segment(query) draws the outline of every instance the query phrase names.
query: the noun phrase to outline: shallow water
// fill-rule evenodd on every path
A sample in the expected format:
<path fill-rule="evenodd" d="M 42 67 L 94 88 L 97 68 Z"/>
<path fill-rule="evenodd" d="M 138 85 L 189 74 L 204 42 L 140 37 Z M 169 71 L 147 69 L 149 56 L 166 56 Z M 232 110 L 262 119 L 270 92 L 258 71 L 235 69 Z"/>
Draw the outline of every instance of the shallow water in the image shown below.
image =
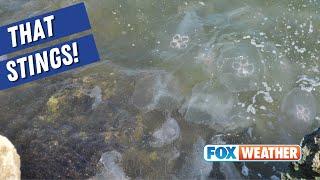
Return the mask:
<path fill-rule="evenodd" d="M 127 178 L 189 178 L 230 177 L 269 178 L 274 175 L 279 177 L 279 173 L 287 167 L 287 163 L 267 164 L 207 164 L 201 160 L 201 153 L 196 152 L 204 144 L 211 143 L 213 138 L 220 134 L 226 143 L 298 143 L 304 135 L 319 126 L 319 100 L 320 14 L 319 9 L 320 1 L 314 0 L 293 1 L 231 0 L 184 1 L 180 0 L 87 0 L 86 3 L 102 62 L 51 78 L 32 83 L 0 93 L 0 132 L 10 138 L 17 147 L 22 159 L 22 175 L 26 178 L 48 178 L 53 177 L 82 178 L 107 176 Z M 10 1 L 0 0 L 0 19 L 2 25 L 30 16 L 69 5 L 76 1 L 51 0 L 44 3 L 34 0 L 22 0 Z M 115 164 L 113 168 L 105 164 L 109 161 Z M 203 167 L 203 173 L 199 172 L 199 167 Z M 241 174 L 244 166 L 246 172 Z M 239 171 L 233 174 L 234 169 Z M 50 168 L 60 166 L 56 169 Z"/>

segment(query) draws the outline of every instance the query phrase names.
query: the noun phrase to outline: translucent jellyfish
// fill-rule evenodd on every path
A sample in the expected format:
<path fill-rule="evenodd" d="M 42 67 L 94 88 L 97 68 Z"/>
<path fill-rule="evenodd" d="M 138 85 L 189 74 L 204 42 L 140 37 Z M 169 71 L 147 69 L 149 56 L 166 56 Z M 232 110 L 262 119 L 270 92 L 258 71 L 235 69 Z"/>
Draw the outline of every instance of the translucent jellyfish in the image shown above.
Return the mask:
<path fill-rule="evenodd" d="M 216 71 L 215 67 L 215 63 L 216 57 L 214 49 L 215 47 L 214 43 L 215 43 L 217 37 L 215 36 L 217 35 L 213 35 L 210 39 L 209 41 L 202 45 L 201 44 L 201 48 L 198 51 L 197 55 L 195 58 L 197 63 L 203 66 L 204 70 L 208 73 L 211 74 L 215 72 Z"/>
<path fill-rule="evenodd" d="M 264 71 L 264 67 L 261 62 L 261 58 L 260 54 L 256 49 L 256 48 L 250 45 L 242 43 L 234 44 L 233 45 L 227 44 L 223 46 L 218 57 L 217 62 L 218 77 L 221 83 L 225 85 L 231 92 L 237 92 L 257 90 L 259 82 L 262 78 Z"/>
<path fill-rule="evenodd" d="M 239 179 L 237 180 L 243 179 L 237 169 L 235 165 L 233 164 L 235 163 L 225 162 L 221 162 L 220 165 L 220 172 L 222 172 L 226 178 L 227 179 Z"/>
<path fill-rule="evenodd" d="M 103 164 L 104 168 L 101 174 L 96 175 L 93 179 L 114 179 L 125 180 L 129 179 L 126 175 L 123 169 L 120 165 L 120 164 L 122 160 L 122 156 L 119 152 L 115 151 L 111 151 L 103 154 L 102 155 L 100 161 Z"/>
<path fill-rule="evenodd" d="M 212 49 L 210 47 L 206 47 L 203 49 L 201 49 L 196 58 L 197 62 L 197 63 L 205 65 L 206 69 L 207 68 L 213 64 L 214 60 L 214 58 L 212 53 Z"/>
<path fill-rule="evenodd" d="M 158 57 L 162 60 L 166 60 L 172 62 L 185 61 L 189 59 L 185 57 L 193 56 L 189 53 L 198 45 L 198 37 L 204 35 L 201 33 L 203 25 L 202 20 L 198 15 L 194 7 L 186 8 L 182 13 L 178 13 L 177 16 L 171 17 L 168 21 L 168 23 L 163 26 L 157 35 L 157 39 L 156 48 L 152 52 L 152 54 Z"/>
<path fill-rule="evenodd" d="M 171 151 L 165 153 L 164 156 L 167 160 L 168 158 L 168 162 L 170 163 L 173 162 L 180 157 L 181 153 L 180 154 L 179 148 L 178 150 L 175 146 Z"/>
<path fill-rule="evenodd" d="M 102 101 L 102 93 L 101 95 L 102 91 L 101 88 L 99 86 L 95 86 L 91 91 L 89 95 L 90 95 L 90 97 L 94 98 L 94 101 L 92 105 L 92 109 L 95 109 Z"/>
<path fill-rule="evenodd" d="M 189 99 L 183 106 L 180 112 L 185 113 L 185 119 L 188 121 L 193 123 L 206 125 L 218 131 L 228 130 L 232 130 L 249 126 L 251 120 L 247 119 L 248 116 L 245 110 L 242 109 L 235 106 L 238 101 L 237 97 L 229 91 L 225 87 L 216 85 L 216 87 L 209 83 L 203 83 L 197 85 L 193 88 L 191 97 Z"/>
<path fill-rule="evenodd" d="M 273 175 L 269 178 L 272 180 L 280 180 L 280 178 L 275 175 Z"/>
<path fill-rule="evenodd" d="M 156 130 L 153 134 L 154 141 L 151 144 L 151 146 L 156 147 L 160 147 L 164 145 L 172 143 L 174 141 L 179 138 L 180 134 L 180 129 L 179 125 L 176 120 L 170 117 L 167 118 L 167 119 L 161 127 L 160 129 Z"/>
<path fill-rule="evenodd" d="M 265 76 L 266 74 L 266 80 L 271 87 L 273 87 L 273 91 L 280 92 L 285 92 L 289 90 L 295 82 L 297 75 L 297 70 L 294 64 L 290 63 L 290 62 L 285 56 L 280 53 L 275 44 L 269 42 L 264 44 L 264 46 L 261 51 L 262 56 L 265 60 L 266 71 Z M 279 93 L 277 94 L 281 94 L 283 93 Z"/>
<path fill-rule="evenodd" d="M 205 161 L 203 157 L 203 149 L 206 144 L 204 140 L 200 137 L 198 137 L 198 138 L 194 145 L 193 144 L 192 153 L 188 158 L 187 156 L 186 161 L 184 165 L 183 166 L 181 176 L 180 178 L 193 179 L 205 179 L 209 177 L 210 173 L 212 170 L 212 163 L 210 162 Z"/>
<path fill-rule="evenodd" d="M 224 175 L 226 179 L 242 179 L 240 174 L 234 164 L 229 162 L 220 162 L 219 165 L 219 171 Z M 217 135 L 213 137 L 212 136 L 211 143 L 213 144 L 215 144 L 222 145 L 227 143 L 222 139 L 221 135 Z M 218 169 L 214 169 L 214 171 L 216 170 Z"/>
<path fill-rule="evenodd" d="M 196 12 L 194 8 L 187 10 L 186 9 L 184 15 L 182 19 L 178 25 L 177 29 L 176 30 L 177 33 L 186 35 L 187 34 L 191 34 L 196 32 L 198 28 L 199 29 L 202 28 L 203 23 L 202 21 Z"/>
<path fill-rule="evenodd" d="M 189 38 L 188 36 L 184 36 L 179 34 L 176 34 L 172 39 L 171 43 L 170 41 L 170 46 L 171 48 L 182 49 L 187 48 L 187 43 L 189 42 Z"/>
<path fill-rule="evenodd" d="M 263 13 L 257 9 L 249 6 L 243 6 L 230 11 L 226 13 L 226 15 L 228 19 L 229 24 L 237 31 L 241 31 L 251 29 L 259 25 L 265 17 Z"/>
<path fill-rule="evenodd" d="M 161 71 L 162 72 L 149 73 L 145 74 L 145 76 L 141 78 L 136 81 L 135 89 L 132 98 L 133 104 L 137 107 L 142 110 L 148 111 L 156 109 L 166 110 L 170 111 L 178 107 L 182 99 L 179 88 L 177 83 L 172 76 L 166 73 Z"/>
<path fill-rule="evenodd" d="M 235 71 L 236 69 L 236 72 L 237 76 L 242 77 L 246 77 L 253 74 L 254 72 L 254 66 L 253 64 L 248 62 L 248 57 L 240 56 L 233 58 L 232 67 Z"/>
<path fill-rule="evenodd" d="M 293 130 L 288 132 L 298 132 L 302 133 L 307 131 L 313 123 L 316 116 L 317 110 L 317 102 L 314 95 L 310 92 L 305 91 L 300 89 L 301 88 L 294 88 L 293 90 L 289 92 L 283 100 L 281 106 L 281 112 L 282 116 L 281 121 L 283 121 L 284 129 L 291 130 Z"/>
<path fill-rule="evenodd" d="M 308 122 L 310 119 L 311 114 L 310 110 L 303 105 L 299 104 L 297 105 L 296 106 L 296 112 L 297 110 L 296 114 L 297 118 L 304 121 L 304 122 Z"/>
<path fill-rule="evenodd" d="M 192 95 L 188 102 L 184 106 L 186 112 L 185 117 L 187 121 L 199 124 L 203 124 L 213 126 L 219 122 L 219 121 L 223 122 L 227 120 L 237 99 L 231 92 L 222 87 L 216 88 L 212 87 L 211 83 L 206 83 L 204 84 L 200 84 L 195 86 L 192 91 Z"/>
<path fill-rule="evenodd" d="M 248 167 L 244 164 L 243 165 L 241 171 L 241 172 L 244 176 L 248 176 L 249 175 L 249 171 L 250 171 Z"/>

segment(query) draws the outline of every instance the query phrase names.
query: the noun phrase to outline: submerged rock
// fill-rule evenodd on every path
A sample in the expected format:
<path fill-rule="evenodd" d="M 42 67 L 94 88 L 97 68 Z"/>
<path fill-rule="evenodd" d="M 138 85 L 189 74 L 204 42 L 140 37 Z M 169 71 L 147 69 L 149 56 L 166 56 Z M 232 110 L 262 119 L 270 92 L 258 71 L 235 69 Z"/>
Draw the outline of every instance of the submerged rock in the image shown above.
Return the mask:
<path fill-rule="evenodd" d="M 125 113 L 129 110 L 124 107 L 119 107 L 121 103 L 126 104 L 130 95 L 124 96 L 131 89 L 121 85 L 121 88 L 117 88 L 118 84 L 123 84 L 130 86 L 130 80 L 122 75 L 116 76 L 109 75 L 116 71 L 112 71 L 107 67 L 100 64 L 98 68 L 104 69 L 98 75 L 92 72 L 99 71 L 96 67 L 88 68 L 89 74 L 83 71 L 84 75 L 76 74 L 65 74 L 50 78 L 45 81 L 36 82 L 29 85 L 18 87 L 13 91 L 0 93 L 1 105 L 1 132 L 11 138 L 19 150 L 21 158 L 21 176 L 25 179 L 50 179 L 54 178 L 71 179 L 83 179 L 91 177 L 96 174 L 96 166 L 103 152 L 110 149 L 114 146 L 120 147 L 113 142 L 107 140 L 104 132 L 110 132 L 111 130 L 124 129 L 135 127 L 126 116 L 132 117 L 131 113 Z M 96 87 L 100 87 L 102 102 L 94 109 L 91 108 L 95 101 L 100 99 L 99 91 Z M 98 90 L 96 97 L 90 97 L 90 93 L 92 89 Z M 117 94 L 112 93 L 114 88 Z M 122 124 L 128 124 L 123 128 Z"/>
<path fill-rule="evenodd" d="M 16 180 L 20 179 L 21 174 L 20 169 L 20 156 L 18 155 L 16 150 L 12 143 L 5 137 L 0 135 L 0 179 L 9 179 Z"/>
<path fill-rule="evenodd" d="M 318 128 L 318 129 L 310 134 L 306 135 L 301 142 L 302 153 L 302 157 L 300 161 L 292 163 L 288 172 L 282 174 L 282 179 L 313 179 L 320 178 L 320 128 Z"/>

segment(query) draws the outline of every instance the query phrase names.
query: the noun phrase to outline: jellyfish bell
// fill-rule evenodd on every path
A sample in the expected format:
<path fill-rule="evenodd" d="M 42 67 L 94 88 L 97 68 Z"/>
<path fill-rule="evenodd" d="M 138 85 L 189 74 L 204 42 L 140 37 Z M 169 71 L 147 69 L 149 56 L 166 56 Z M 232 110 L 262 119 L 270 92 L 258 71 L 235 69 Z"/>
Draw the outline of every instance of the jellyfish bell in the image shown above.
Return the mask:
<path fill-rule="evenodd" d="M 235 105 L 238 101 L 237 96 L 233 95 L 230 91 L 223 86 L 213 86 L 211 83 L 207 82 L 205 83 L 201 83 L 195 86 L 192 90 L 192 94 L 188 101 L 184 104 L 181 110 L 185 117 L 186 121 L 193 123 L 198 124 L 206 125 L 211 128 L 220 131 L 227 131 L 245 127 L 247 126 L 248 122 L 241 113 L 242 111 L 235 108 Z"/>
<path fill-rule="evenodd" d="M 121 167 L 122 155 L 117 151 L 110 151 L 102 154 L 100 161 L 101 164 L 103 165 L 102 172 L 96 175 L 93 179 L 120 179 L 125 180 L 129 179 L 129 178 L 124 171 L 125 170 Z"/>
<path fill-rule="evenodd" d="M 248 29 L 252 29 L 260 25 L 260 24 L 263 20 L 265 17 L 261 10 L 253 7 L 247 6 L 243 6 L 230 11 L 226 13 L 227 19 L 228 17 L 228 22 L 232 28 L 239 32 L 240 31 L 246 30 Z"/>
<path fill-rule="evenodd" d="M 185 11 L 183 16 L 182 19 L 178 25 L 176 32 L 179 34 L 190 34 L 195 33 L 196 30 L 201 28 L 202 24 L 201 18 L 199 17 L 197 13 L 194 9 L 190 9 Z"/>
<path fill-rule="evenodd" d="M 253 91 L 259 88 L 259 83 L 263 76 L 264 71 L 264 67 L 261 61 L 261 57 L 260 53 L 256 49 L 256 48 L 248 44 L 242 43 L 238 43 L 238 44 L 223 46 L 217 59 L 217 65 L 218 77 L 221 83 L 223 84 L 232 92 Z"/>
<path fill-rule="evenodd" d="M 189 100 L 185 106 L 186 113 L 185 117 L 187 121 L 192 122 L 199 124 L 211 125 L 215 124 L 216 120 L 221 119 L 226 119 L 229 113 L 232 109 L 234 103 L 237 99 L 231 93 L 224 88 L 213 88 L 211 84 L 207 82 L 208 83 L 202 83 L 195 86 L 192 90 L 192 94 Z"/>
<path fill-rule="evenodd" d="M 146 111 L 154 110 L 155 109 L 166 110 L 170 111 L 178 107 L 182 99 L 177 81 L 175 81 L 173 77 L 165 72 L 161 71 L 162 72 L 147 73 L 136 81 L 135 89 L 132 96 L 132 101 L 135 106 L 140 109 Z"/>
<path fill-rule="evenodd" d="M 173 62 L 171 61 L 178 62 L 185 61 L 190 57 L 192 57 L 193 50 L 198 46 L 200 37 L 204 36 L 203 29 L 204 24 L 203 19 L 199 16 L 197 11 L 199 7 L 190 5 L 191 6 L 184 9 L 176 15 L 169 18 L 167 22 L 160 28 L 157 30 L 157 42 L 155 48 L 152 52 L 152 55 L 159 57 L 161 60 Z"/>
<path fill-rule="evenodd" d="M 281 113 L 281 117 L 280 122 L 289 132 L 294 133 L 302 134 L 307 132 L 311 127 L 314 122 L 315 116 L 316 118 L 317 108 L 317 102 L 315 96 L 310 92 L 305 91 L 300 89 L 301 88 L 295 88 L 289 92 L 283 100 L 280 109 Z"/>
<path fill-rule="evenodd" d="M 288 60 L 288 58 L 280 53 L 279 52 L 275 44 L 269 42 L 264 44 L 264 46 L 261 50 L 262 57 L 263 57 L 266 69 L 266 80 L 271 87 L 274 87 L 274 91 L 277 91 L 279 95 L 283 95 L 282 94 L 281 92 L 285 92 L 291 89 L 294 84 L 297 76 L 297 69 L 295 65 Z"/>
<path fill-rule="evenodd" d="M 195 59 L 196 64 L 198 64 L 202 67 L 203 71 L 207 73 L 207 74 L 211 74 L 215 72 L 215 55 L 212 47 L 208 46 L 205 46 L 199 50 Z"/>
<path fill-rule="evenodd" d="M 212 163 L 204 160 L 203 155 L 203 148 L 206 144 L 206 142 L 203 138 L 199 136 L 196 141 L 193 145 L 191 149 L 191 153 L 187 155 L 185 159 L 181 169 L 178 175 L 178 179 L 206 179 L 209 177 L 210 173 L 212 170 Z"/>
<path fill-rule="evenodd" d="M 204 71 L 210 75 L 216 72 L 216 67 L 215 69 L 216 61 L 216 53 L 217 55 L 216 48 L 216 42 L 218 38 L 219 34 L 218 32 L 214 32 L 216 33 L 212 33 L 211 37 L 203 44 L 199 44 L 200 48 L 199 48 L 195 57 L 195 63 L 201 65 Z"/>
<path fill-rule="evenodd" d="M 167 144 L 169 144 L 179 138 L 180 134 L 180 128 L 178 123 L 175 119 L 171 117 L 167 117 L 167 119 L 161 127 L 162 128 L 157 129 L 153 134 L 154 141 L 151 142 L 151 146 L 154 147 L 161 147 Z"/>

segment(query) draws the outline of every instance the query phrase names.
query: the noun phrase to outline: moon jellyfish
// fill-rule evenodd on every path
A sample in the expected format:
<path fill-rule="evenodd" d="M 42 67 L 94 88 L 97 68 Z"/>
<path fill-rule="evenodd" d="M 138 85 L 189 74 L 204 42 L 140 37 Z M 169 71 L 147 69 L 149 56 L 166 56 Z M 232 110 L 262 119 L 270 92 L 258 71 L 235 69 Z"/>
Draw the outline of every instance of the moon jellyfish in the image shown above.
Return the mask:
<path fill-rule="evenodd" d="M 252 91 L 258 89 L 258 85 L 262 77 L 264 72 L 264 68 L 261 62 L 261 57 L 258 51 L 253 46 L 242 43 L 232 45 L 228 44 L 227 46 L 223 47 L 217 60 L 218 77 L 221 83 L 223 84 L 232 92 Z"/>
<path fill-rule="evenodd" d="M 236 75 L 240 77 L 246 77 L 253 74 L 254 70 L 254 65 L 251 63 L 249 63 L 247 55 L 246 57 L 242 56 L 237 56 L 239 57 L 235 57 L 232 63 L 232 68 L 236 71 Z"/>
<path fill-rule="evenodd" d="M 156 109 L 166 110 L 170 111 L 178 107 L 182 99 L 180 95 L 180 91 L 176 82 L 172 76 L 168 75 L 164 72 L 148 74 L 141 78 L 137 80 L 134 91 L 132 97 L 133 104 L 138 108 L 142 110 L 148 111 Z"/>
<path fill-rule="evenodd" d="M 201 27 L 202 26 L 202 22 L 200 18 L 197 14 L 195 10 L 193 9 L 189 9 L 191 10 L 185 10 L 184 15 L 181 21 L 178 25 L 176 32 L 179 33 L 185 34 L 190 33 L 195 33 L 195 30 Z"/>
<path fill-rule="evenodd" d="M 219 162 L 219 170 L 224 176 L 227 179 L 242 179 L 240 174 L 234 164 L 230 162 Z M 222 139 L 220 135 L 215 135 L 217 136 L 212 137 L 211 142 L 211 144 L 214 144 L 223 145 L 227 143 Z M 217 169 L 213 169 L 213 171 L 217 171 L 218 169 L 216 168 Z"/>
<path fill-rule="evenodd" d="M 192 91 L 192 95 L 188 102 L 186 106 L 186 112 L 185 117 L 187 121 L 197 123 L 197 124 L 214 125 L 219 119 L 222 121 L 227 118 L 232 109 L 233 105 L 238 99 L 232 95 L 229 91 L 224 88 L 213 88 L 208 82 L 204 84 L 196 85 Z"/>
<path fill-rule="evenodd" d="M 236 179 L 240 180 L 243 179 L 237 169 L 235 165 L 233 164 L 235 163 L 229 162 L 221 162 L 220 165 L 220 169 L 219 169 L 221 173 L 223 173 L 226 179 Z"/>
<path fill-rule="evenodd" d="M 317 111 L 317 103 L 314 95 L 310 92 L 305 91 L 298 88 L 294 88 L 293 90 L 289 92 L 283 100 L 281 106 L 282 122 L 285 127 L 285 129 L 292 130 L 293 132 L 304 133 L 308 130 L 314 121 Z"/>
<path fill-rule="evenodd" d="M 154 147 L 161 147 L 164 145 L 172 143 L 175 140 L 179 138 L 180 134 L 180 129 L 179 125 L 176 120 L 170 117 L 167 118 L 167 119 L 161 127 L 160 129 L 156 130 L 153 134 L 154 141 L 150 144 Z"/>
<path fill-rule="evenodd" d="M 198 36 L 204 34 L 201 33 L 203 24 L 202 19 L 198 15 L 196 11 L 196 7 L 191 7 L 186 9 L 181 13 L 174 17 L 170 18 L 167 24 L 165 24 L 163 28 L 159 31 L 155 50 L 151 53 L 159 57 L 163 60 L 167 60 L 173 62 L 174 59 L 175 63 L 177 60 L 186 61 L 186 56 L 190 56 L 189 51 L 196 47 L 198 43 Z"/>
<path fill-rule="evenodd" d="M 189 40 L 189 37 L 188 36 L 184 36 L 179 34 L 176 34 L 172 39 L 172 41 L 170 43 L 170 47 L 173 48 L 179 49 L 183 49 L 187 47 L 187 44 Z"/>
<path fill-rule="evenodd" d="M 257 26 L 265 17 L 263 13 L 259 10 L 255 8 L 249 6 L 245 6 L 233 10 L 226 13 L 226 15 L 228 18 L 228 22 L 232 27 L 235 31 L 242 32 L 246 30 L 251 29 Z"/>
<path fill-rule="evenodd" d="M 122 156 L 119 152 L 115 151 L 112 151 L 102 154 L 100 161 L 103 164 L 104 168 L 102 171 L 102 173 L 95 176 L 94 179 L 115 179 L 124 180 L 129 179 L 126 175 L 123 169 L 120 165 L 120 164 L 122 160 Z"/>
<path fill-rule="evenodd" d="M 296 68 L 285 56 L 280 54 L 276 46 L 272 43 L 269 42 L 264 44 L 264 46 L 261 51 L 262 56 L 265 60 L 265 63 L 267 71 L 266 76 L 266 80 L 270 86 L 274 88 L 274 91 L 281 92 L 283 92 L 287 90 L 292 87 L 292 86 L 295 82 L 297 74 Z"/>
<path fill-rule="evenodd" d="M 246 127 L 249 123 L 246 114 L 235 106 L 238 101 L 237 97 L 234 95 L 223 86 L 218 87 L 214 87 L 208 83 L 200 84 L 195 86 L 192 91 L 192 95 L 188 101 L 184 105 L 180 111 L 185 112 L 185 119 L 188 121 L 193 123 L 207 125 L 212 128 L 219 130 L 232 130 L 241 127 Z"/>
<path fill-rule="evenodd" d="M 212 162 L 208 162 L 204 160 L 203 155 L 203 149 L 206 144 L 206 142 L 200 137 L 199 136 L 197 140 L 194 145 L 193 143 L 192 154 L 188 157 L 186 158 L 186 162 L 182 168 L 181 177 L 178 178 L 191 179 L 205 179 L 209 177 L 210 173 L 212 170 Z"/>
<path fill-rule="evenodd" d="M 92 109 L 95 109 L 96 108 L 101 104 L 102 100 L 102 91 L 100 87 L 99 86 L 95 86 L 91 91 L 89 95 L 92 98 L 94 98 L 94 101 L 92 105 Z"/>

